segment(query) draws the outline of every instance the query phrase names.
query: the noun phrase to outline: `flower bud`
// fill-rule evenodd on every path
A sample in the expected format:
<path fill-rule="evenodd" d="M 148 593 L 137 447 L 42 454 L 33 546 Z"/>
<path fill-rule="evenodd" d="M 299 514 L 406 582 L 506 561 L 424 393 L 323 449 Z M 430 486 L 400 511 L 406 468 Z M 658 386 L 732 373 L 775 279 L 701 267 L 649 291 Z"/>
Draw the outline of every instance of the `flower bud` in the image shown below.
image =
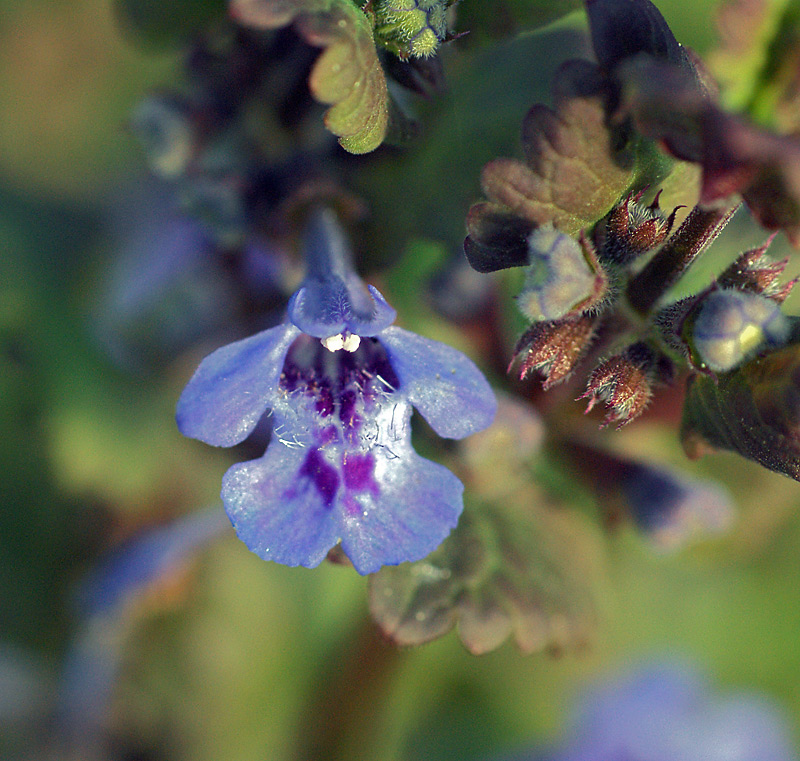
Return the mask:
<path fill-rule="evenodd" d="M 734 369 L 750 356 L 762 348 L 782 345 L 789 337 L 789 323 L 775 302 L 765 296 L 731 289 L 721 289 L 710 292 L 700 303 L 698 311 L 689 328 L 688 343 L 695 357 L 695 363 L 701 368 L 707 368 L 713 372 L 727 372 Z"/>
<path fill-rule="evenodd" d="M 623 264 L 632 260 L 641 254 L 661 244 L 668 237 L 673 225 L 679 206 L 667 217 L 659 207 L 659 193 L 649 207 L 639 203 L 642 193 L 630 194 L 610 212 L 605 236 L 600 253 L 600 259 Z"/>
<path fill-rule="evenodd" d="M 637 527 L 662 551 L 673 551 L 685 544 L 696 534 L 712 532 L 721 533 L 729 527 L 733 518 L 733 509 L 730 496 L 721 486 L 709 481 L 692 480 L 665 468 L 639 463 L 631 462 L 620 482 L 620 489 L 631 518 Z"/>
<path fill-rule="evenodd" d="M 656 383 L 668 380 L 672 374 L 672 366 L 670 361 L 643 342 L 638 342 L 631 345 L 621 353 L 607 359 L 595 368 L 589 378 L 587 389 L 580 399 L 588 398 L 587 413 L 601 400 L 609 407 L 609 411 L 601 424 L 601 428 L 616 422 L 618 429 L 630 422 L 642 413 L 652 397 L 652 388 Z"/>
<path fill-rule="evenodd" d="M 428 57 L 434 54 L 447 35 L 447 9 L 452 0 L 375 0 L 373 6 L 375 14 L 375 30 L 378 40 L 388 49 L 402 59 L 413 57 Z"/>
<path fill-rule="evenodd" d="M 139 102 L 132 116 L 131 127 L 145 152 L 149 166 L 154 173 L 166 179 L 175 179 L 185 172 L 196 151 L 196 135 L 189 108 L 172 97 L 152 95 Z"/>
<path fill-rule="evenodd" d="M 560 320 L 534 323 L 519 340 L 515 349 L 512 364 L 519 363 L 519 378 L 524 379 L 529 372 L 535 371 L 544 376 L 543 389 L 547 390 L 568 378 L 574 370 L 588 348 L 595 333 L 595 321 L 593 316 L 582 314 Z"/>
<path fill-rule="evenodd" d="M 528 266 L 523 287 L 517 298 L 518 307 L 531 321 L 554 320 L 590 309 L 598 304 L 607 293 L 607 279 L 597 263 L 592 245 L 583 235 L 579 241 L 555 230 L 551 223 L 533 231 L 528 238 Z"/>

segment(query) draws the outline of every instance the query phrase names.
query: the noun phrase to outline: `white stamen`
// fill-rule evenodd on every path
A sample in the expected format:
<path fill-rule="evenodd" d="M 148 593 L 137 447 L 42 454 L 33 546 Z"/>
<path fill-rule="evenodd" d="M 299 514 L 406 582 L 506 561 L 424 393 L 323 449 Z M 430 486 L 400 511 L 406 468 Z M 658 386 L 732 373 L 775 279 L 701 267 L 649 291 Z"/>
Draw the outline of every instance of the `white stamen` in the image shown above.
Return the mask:
<path fill-rule="evenodd" d="M 322 345 L 331 352 L 335 352 L 341 350 L 345 345 L 345 340 L 342 334 L 338 334 L 321 340 Z"/>
<path fill-rule="evenodd" d="M 358 349 L 361 340 L 359 335 L 352 334 L 348 334 L 344 339 L 343 344 L 343 349 L 351 353 L 354 352 Z"/>
<path fill-rule="evenodd" d="M 358 335 L 348 333 L 346 334 L 338 334 L 321 340 L 322 345 L 331 352 L 335 352 L 343 349 L 348 352 L 353 353 L 358 349 L 361 340 Z"/>

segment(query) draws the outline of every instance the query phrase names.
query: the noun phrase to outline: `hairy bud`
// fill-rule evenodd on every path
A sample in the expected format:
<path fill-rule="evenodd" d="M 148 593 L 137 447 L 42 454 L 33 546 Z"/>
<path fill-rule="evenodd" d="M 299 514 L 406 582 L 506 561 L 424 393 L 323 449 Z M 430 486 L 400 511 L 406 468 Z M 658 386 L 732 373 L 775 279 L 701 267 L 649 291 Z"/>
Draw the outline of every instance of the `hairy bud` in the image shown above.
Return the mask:
<path fill-rule="evenodd" d="M 646 206 L 639 203 L 642 193 L 630 194 L 612 210 L 609 216 L 604 240 L 599 253 L 602 260 L 623 264 L 630 262 L 641 254 L 661 244 L 667 237 L 672 229 L 677 211 L 681 207 L 676 207 L 669 216 L 665 216 L 659 206 L 659 193 L 651 204 Z"/>
<path fill-rule="evenodd" d="M 605 402 L 609 410 L 601 424 L 602 428 L 614 423 L 618 429 L 641 415 L 652 397 L 653 386 L 670 380 L 673 372 L 671 362 L 644 342 L 638 342 L 629 346 L 621 353 L 608 358 L 595 368 L 590 375 L 586 390 L 579 399 L 588 399 L 587 414 L 600 401 Z"/>
<path fill-rule="evenodd" d="M 778 262 L 773 262 L 766 256 L 766 252 L 774 237 L 774 235 L 762 246 L 742 253 L 717 279 L 717 284 L 723 288 L 735 288 L 739 290 L 763 295 L 779 304 L 785 300 L 797 282 L 797 278 L 781 286 L 776 282 L 783 273 L 788 263 L 788 257 Z"/>
<path fill-rule="evenodd" d="M 381 44 L 402 59 L 417 57 L 426 58 L 434 54 L 447 35 L 447 9 L 453 0 L 374 0 L 375 28 L 376 35 Z"/>
<path fill-rule="evenodd" d="M 543 388 L 547 390 L 568 378 L 586 352 L 595 333 L 595 317 L 585 314 L 559 320 L 534 323 L 523 335 L 514 350 L 514 359 L 509 369 L 518 363 L 520 379 L 524 379 L 530 372 L 536 372 L 544 376 Z"/>

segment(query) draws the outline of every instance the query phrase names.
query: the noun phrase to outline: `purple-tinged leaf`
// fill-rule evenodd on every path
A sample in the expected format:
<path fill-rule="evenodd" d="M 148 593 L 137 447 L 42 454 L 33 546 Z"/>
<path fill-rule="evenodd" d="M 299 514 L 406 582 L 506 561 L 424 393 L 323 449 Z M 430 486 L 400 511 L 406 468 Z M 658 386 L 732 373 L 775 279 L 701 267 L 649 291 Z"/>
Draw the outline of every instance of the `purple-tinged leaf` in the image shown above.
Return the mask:
<path fill-rule="evenodd" d="M 602 68 L 611 73 L 621 61 L 638 54 L 643 53 L 680 65 L 686 65 L 685 54 L 657 7 L 648 0 L 585 0 L 595 54 Z"/>
<path fill-rule="evenodd" d="M 534 223 L 509 212 L 503 207 L 485 201 L 473 205 L 469 210 L 466 221 L 468 236 L 464 242 L 465 254 L 471 266 L 478 272 L 487 273 L 510 267 L 526 265 L 528 256 L 528 236 L 535 227 Z"/>
<path fill-rule="evenodd" d="M 637 129 L 646 136 L 660 142 L 673 156 L 700 164 L 703 171 L 700 201 L 706 205 L 737 193 L 741 195 L 758 221 L 767 229 L 782 229 L 795 241 L 800 240 L 800 139 L 774 134 L 751 123 L 744 118 L 724 112 L 699 85 L 693 75 L 679 67 L 661 63 L 646 56 L 640 56 L 621 65 L 618 73 L 623 83 L 622 112 L 631 114 Z"/>
<path fill-rule="evenodd" d="M 682 442 L 689 457 L 696 458 L 711 449 L 731 450 L 770 469 L 800 481 L 800 344 L 796 343 L 748 362 L 733 372 L 723 375 L 717 380 L 704 376 L 694 376 L 690 381 L 684 409 L 681 434 Z"/>
<path fill-rule="evenodd" d="M 523 230 L 551 222 L 558 230 L 573 235 L 590 226 L 608 212 L 629 187 L 634 179 L 635 157 L 633 149 L 628 145 L 617 151 L 618 137 L 608 125 L 605 106 L 608 84 L 595 65 L 585 61 L 572 60 L 565 63 L 557 72 L 553 88 L 554 109 L 536 103 L 523 121 L 523 145 L 527 161 L 503 158 L 489 162 L 483 169 L 481 181 L 483 191 L 490 202 L 473 205 L 468 218 L 468 237 L 465 247 L 471 260 L 478 261 L 478 269 L 485 271 L 518 265 L 520 254 L 520 235 Z M 517 217 L 522 221 L 514 225 L 510 217 Z"/>

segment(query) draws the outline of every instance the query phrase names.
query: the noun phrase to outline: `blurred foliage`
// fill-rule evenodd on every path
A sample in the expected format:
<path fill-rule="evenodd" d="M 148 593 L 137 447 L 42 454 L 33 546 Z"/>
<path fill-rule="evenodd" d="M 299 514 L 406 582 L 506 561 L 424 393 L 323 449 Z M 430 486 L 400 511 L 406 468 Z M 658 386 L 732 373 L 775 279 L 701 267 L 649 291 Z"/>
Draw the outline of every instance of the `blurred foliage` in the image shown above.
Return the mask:
<path fill-rule="evenodd" d="M 145 45 L 155 48 L 174 46 L 187 42 L 195 35 L 204 31 L 212 23 L 216 23 L 225 18 L 227 11 L 227 4 L 225 0 L 180 0 L 176 2 L 164 3 L 157 0 L 115 0 L 115 8 L 122 30 Z"/>
<path fill-rule="evenodd" d="M 606 441 L 621 455 L 661 463 L 725 483 L 734 495 L 739 517 L 731 534 L 663 557 L 627 525 L 583 551 L 603 566 L 593 598 L 598 621 L 589 647 L 554 659 L 543 654 L 525 656 L 509 644 L 475 659 L 452 633 L 420 648 L 399 650 L 381 639 L 368 617 L 365 581 L 345 567 L 327 564 L 313 572 L 263 563 L 229 534 L 135 601 L 118 621 L 119 671 L 107 722 L 113 758 L 255 761 L 306 758 L 430 761 L 476 761 L 558 733 L 573 695 L 589 675 L 656 649 L 686 652 L 702 660 L 724 684 L 767 690 L 785 705 L 800 737 L 800 551 L 800 500 L 796 483 L 725 452 L 688 465 L 673 432 L 681 400 L 679 392 Z M 39 759 L 69 757 L 39 749 L 52 725 L 40 703 L 55 702 L 65 654 L 80 632 L 73 594 L 86 571 L 122 540 L 217 500 L 220 476 L 231 461 L 256 454 L 246 442 L 239 453 L 214 451 L 178 436 L 172 417 L 179 390 L 218 336 L 175 356 L 149 376 L 116 365 L 94 336 L 92 318 L 105 276 L 123 247 L 106 225 L 144 165 L 126 126 L 132 108 L 146 93 L 173 80 L 180 55 L 173 42 L 219 12 L 219 2 L 146 3 L 161 16 L 140 17 L 106 0 L 25 0 L 0 7 L 0 235 L 0 465 L 5 476 L 0 525 L 0 693 L 17 701 L 0 701 L 0 756 Z M 351 188 L 368 200 L 371 217 L 363 225 L 370 265 L 393 262 L 386 289 L 404 324 L 478 355 L 474 324 L 444 322 L 419 284 L 460 249 L 467 210 L 480 196 L 480 168 L 495 155 L 520 155 L 519 127 L 530 103 L 547 102 L 551 77 L 560 62 L 585 50 L 579 13 L 555 27 L 506 39 L 576 7 L 577 3 L 468 2 L 460 5 L 458 30 L 475 29 L 443 50 L 449 90 L 436 101 L 417 105 L 423 139 L 404 153 L 384 147 L 360 164 L 342 161 Z M 549 520 L 599 526 L 596 504 L 547 451 L 531 465 L 548 504 L 569 500 L 573 514 L 548 518 L 534 495 L 523 492 L 514 508 L 544 527 Z M 747 246 L 763 243 L 764 232 L 742 211 L 675 293 L 705 284 Z M 657 2 L 680 39 L 706 52 L 715 40 L 707 5 L 688 0 Z M 745 81 L 763 65 L 747 63 L 736 89 L 736 103 L 753 103 L 760 120 L 779 99 Z M 477 316 L 512 343 L 511 329 L 495 296 Z M 566 405 L 557 395 L 542 408 L 548 426 Z M 569 563 L 574 546 L 556 541 L 554 564 Z M 123 14 L 137 30 L 128 36 L 114 15 Z M 577 424 L 575 412 L 562 416 L 562 432 Z M 14 686 L 20 671 L 34 700 Z M 539 403 L 532 385 L 512 387 Z M 790 251 L 780 238 L 773 254 Z M 496 377 L 505 369 L 491 357 Z"/>

